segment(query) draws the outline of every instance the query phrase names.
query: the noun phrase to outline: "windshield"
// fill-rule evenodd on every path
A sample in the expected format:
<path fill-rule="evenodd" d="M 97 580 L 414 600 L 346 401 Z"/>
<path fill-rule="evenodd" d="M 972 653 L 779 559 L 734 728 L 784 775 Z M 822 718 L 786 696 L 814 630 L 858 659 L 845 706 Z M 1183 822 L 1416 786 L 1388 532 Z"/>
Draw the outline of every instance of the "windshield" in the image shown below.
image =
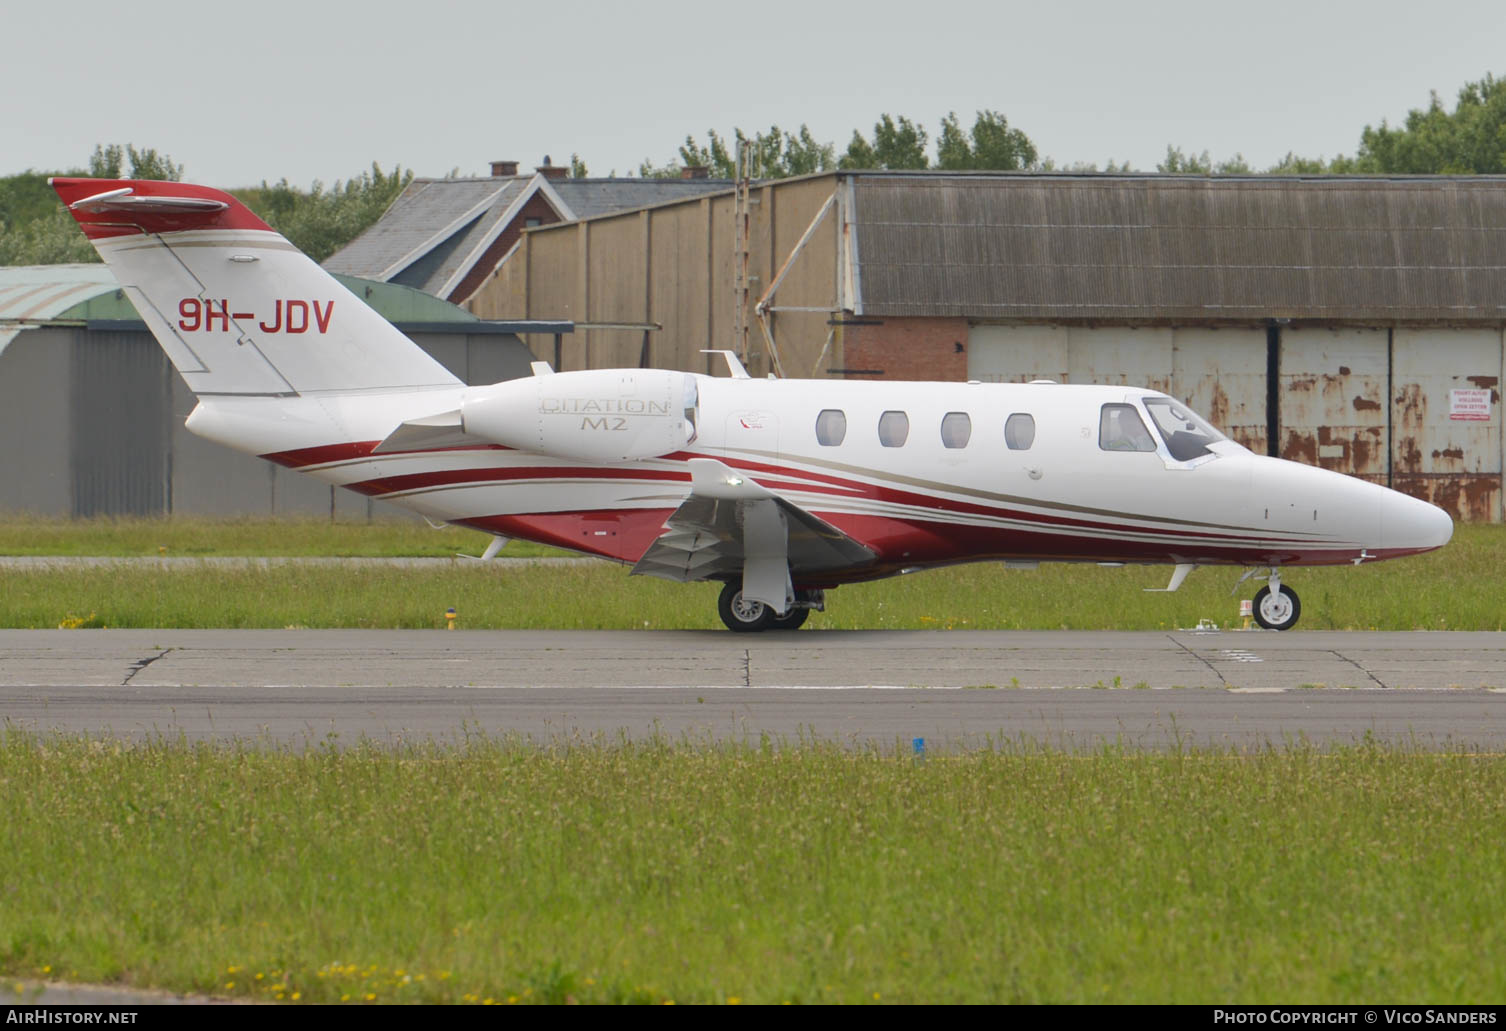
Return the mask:
<path fill-rule="evenodd" d="M 1145 399 L 1146 408 L 1164 439 L 1171 457 L 1178 461 L 1188 461 L 1211 453 L 1207 445 L 1228 439 L 1223 434 L 1185 406 L 1169 398 L 1150 397 Z"/>

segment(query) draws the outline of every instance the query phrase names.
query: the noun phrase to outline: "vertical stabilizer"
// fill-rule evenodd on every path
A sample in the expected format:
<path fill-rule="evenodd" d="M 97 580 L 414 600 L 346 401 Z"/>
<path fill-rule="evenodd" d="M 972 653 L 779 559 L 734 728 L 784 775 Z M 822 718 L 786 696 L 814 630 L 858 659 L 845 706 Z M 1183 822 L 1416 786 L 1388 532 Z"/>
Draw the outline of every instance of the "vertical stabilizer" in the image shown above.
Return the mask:
<path fill-rule="evenodd" d="M 286 396 L 298 394 L 453 387 L 460 382 L 403 334 L 229 194 L 182 182 L 56 178 L 51 182 L 189 386 L 197 395 Z"/>

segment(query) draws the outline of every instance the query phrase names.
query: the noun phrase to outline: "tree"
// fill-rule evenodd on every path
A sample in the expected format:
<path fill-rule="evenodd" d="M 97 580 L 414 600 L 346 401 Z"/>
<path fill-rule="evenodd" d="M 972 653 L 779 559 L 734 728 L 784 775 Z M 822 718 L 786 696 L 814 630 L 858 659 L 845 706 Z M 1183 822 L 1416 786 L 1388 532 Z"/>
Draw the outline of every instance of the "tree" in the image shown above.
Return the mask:
<path fill-rule="evenodd" d="M 155 148 L 149 148 L 139 151 L 129 142 L 124 149 L 119 144 L 97 145 L 90 159 L 89 173 L 91 177 L 116 179 L 121 178 L 174 181 L 181 181 L 184 165 L 173 163 L 168 156 L 159 154 Z M 129 159 L 129 175 L 122 176 L 122 170 L 125 159 Z"/>
<path fill-rule="evenodd" d="M 1383 120 L 1378 128 L 1365 127 L 1356 161 L 1361 170 L 1390 174 L 1506 174 L 1506 82 L 1487 74 L 1481 81 L 1467 84 L 1460 90 L 1458 103 L 1453 113 L 1446 112 L 1436 93 L 1432 94 L 1428 108 L 1409 111 L 1403 127 L 1392 128 Z"/>
<path fill-rule="evenodd" d="M 871 144 L 855 129 L 846 151 L 839 162 L 839 167 L 843 169 L 874 169 L 879 167 L 878 159 Z"/>
<path fill-rule="evenodd" d="M 731 147 L 715 130 L 708 130 L 705 145 L 698 143 L 693 135 L 688 135 L 679 149 L 680 162 L 657 167 L 646 160 L 639 166 L 639 175 L 648 178 L 675 178 L 686 167 L 706 167 L 712 177 L 729 179 L 737 176 L 737 153 L 745 141 L 750 147 L 750 174 L 752 178 L 775 179 L 831 169 L 836 166 L 834 146 L 816 141 L 806 124 L 802 124 L 798 135 L 783 131 L 775 124 L 766 132 L 757 132 L 750 136 L 735 128 Z"/>
<path fill-rule="evenodd" d="M 880 167 L 887 169 L 925 169 L 930 165 L 926 152 L 928 137 L 924 129 L 911 122 L 907 117 L 901 116 L 896 123 L 886 112 L 874 126 L 873 151 Z"/>
<path fill-rule="evenodd" d="M 307 192 L 294 188 L 284 179 L 273 185 L 263 182 L 260 187 L 233 191 L 256 214 L 316 261 L 322 261 L 376 222 L 413 178 L 413 173 L 398 166 L 390 173 L 384 173 L 376 162 L 370 170 L 327 189 L 317 180 Z"/>
<path fill-rule="evenodd" d="M 569 177 L 579 179 L 588 177 L 588 170 L 586 164 L 580 159 L 578 154 L 572 152 L 571 159 Z"/>
<path fill-rule="evenodd" d="M 1034 167 L 1038 164 L 1036 147 L 1022 131 L 1010 128 L 1004 114 L 991 110 L 977 111 L 974 126 L 969 134 L 963 131 L 954 111 L 942 119 L 941 131 L 937 141 L 937 167 L 950 170 L 1016 170 Z"/>
<path fill-rule="evenodd" d="M 1206 149 L 1199 154 L 1185 155 L 1181 148 L 1168 145 L 1165 159 L 1157 165 L 1157 171 L 1166 174 L 1207 174 L 1242 175 L 1255 174 L 1253 170 L 1241 153 L 1236 153 L 1233 158 L 1214 163 Z"/>

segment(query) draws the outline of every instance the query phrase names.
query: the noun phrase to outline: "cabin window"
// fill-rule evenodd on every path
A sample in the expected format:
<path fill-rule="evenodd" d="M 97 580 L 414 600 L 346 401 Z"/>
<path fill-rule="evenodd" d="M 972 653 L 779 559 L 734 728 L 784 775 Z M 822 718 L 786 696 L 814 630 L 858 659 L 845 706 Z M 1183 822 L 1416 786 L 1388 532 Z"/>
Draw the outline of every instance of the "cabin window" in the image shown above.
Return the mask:
<path fill-rule="evenodd" d="M 1154 440 L 1135 407 L 1129 404 L 1107 404 L 1102 406 L 1100 423 L 1099 444 L 1101 449 L 1112 451 L 1153 452 L 1157 449 Z"/>
<path fill-rule="evenodd" d="M 1207 445 L 1227 439 L 1224 435 L 1184 406 L 1168 398 L 1146 398 L 1146 407 L 1162 436 L 1173 459 L 1184 462 L 1212 453 Z"/>
<path fill-rule="evenodd" d="M 881 445 L 885 447 L 902 447 L 907 439 L 909 426 L 907 413 L 900 411 L 887 411 L 881 414 L 878 425 L 878 434 Z"/>
<path fill-rule="evenodd" d="M 1032 447 L 1035 434 L 1035 422 L 1032 415 L 1024 413 L 1014 413 L 1008 417 L 1005 427 L 1005 438 L 1007 447 L 1012 450 L 1028 450 Z"/>
<path fill-rule="evenodd" d="M 943 444 L 946 448 L 953 449 L 965 448 L 969 442 L 971 430 L 970 416 L 966 413 L 958 412 L 952 412 L 945 415 L 941 424 L 941 435 Z"/>
<path fill-rule="evenodd" d="M 816 435 L 819 444 L 823 446 L 839 446 L 844 439 L 847 427 L 845 413 L 841 410 L 827 409 L 819 413 L 816 422 Z"/>

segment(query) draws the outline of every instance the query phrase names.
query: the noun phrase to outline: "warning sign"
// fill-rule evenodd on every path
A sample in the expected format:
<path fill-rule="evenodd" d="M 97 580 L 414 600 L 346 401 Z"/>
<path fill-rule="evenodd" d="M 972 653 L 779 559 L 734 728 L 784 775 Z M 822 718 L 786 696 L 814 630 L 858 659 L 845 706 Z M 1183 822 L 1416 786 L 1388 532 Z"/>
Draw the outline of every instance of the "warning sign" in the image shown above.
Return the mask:
<path fill-rule="evenodd" d="M 1491 392 L 1486 389 L 1452 389 L 1450 393 L 1450 419 L 1457 421 L 1488 421 L 1491 416 Z"/>

